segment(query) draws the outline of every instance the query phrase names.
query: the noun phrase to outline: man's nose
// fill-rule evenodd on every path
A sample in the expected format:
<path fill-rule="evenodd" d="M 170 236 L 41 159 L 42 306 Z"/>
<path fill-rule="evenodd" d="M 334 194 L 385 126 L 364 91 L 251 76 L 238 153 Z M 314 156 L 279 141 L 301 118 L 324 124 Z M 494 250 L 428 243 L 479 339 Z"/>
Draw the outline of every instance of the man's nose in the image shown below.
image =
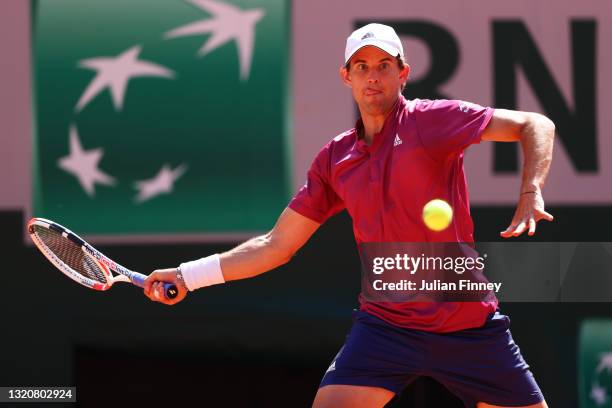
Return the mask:
<path fill-rule="evenodd" d="M 368 74 L 368 82 L 371 83 L 375 83 L 379 81 L 379 73 L 375 70 L 371 70 Z"/>

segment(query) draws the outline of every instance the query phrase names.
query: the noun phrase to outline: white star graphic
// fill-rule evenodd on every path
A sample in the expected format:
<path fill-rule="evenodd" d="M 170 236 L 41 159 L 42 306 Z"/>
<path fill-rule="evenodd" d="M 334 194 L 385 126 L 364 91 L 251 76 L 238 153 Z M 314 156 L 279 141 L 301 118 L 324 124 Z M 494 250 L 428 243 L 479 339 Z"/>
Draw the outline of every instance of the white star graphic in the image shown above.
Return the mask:
<path fill-rule="evenodd" d="M 201 20 L 173 29 L 165 34 L 165 38 L 172 38 L 212 33 L 210 38 L 197 53 L 202 56 L 228 42 L 234 38 L 238 49 L 240 67 L 240 77 L 243 81 L 248 79 L 250 70 L 255 39 L 255 24 L 265 15 L 265 11 L 260 8 L 244 10 L 222 2 L 210 0 L 188 0 L 189 2 L 214 16 L 214 19 Z"/>
<path fill-rule="evenodd" d="M 598 384 L 597 383 L 593 383 L 590 394 L 590 396 L 595 402 L 598 406 L 605 405 L 608 399 L 606 391 L 606 389 L 602 387 Z"/>
<path fill-rule="evenodd" d="M 600 373 L 605 369 L 608 373 L 612 372 L 612 352 L 607 352 L 602 354 L 601 355 L 597 369 L 597 372 Z"/>
<path fill-rule="evenodd" d="M 185 173 L 187 166 L 183 164 L 173 170 L 168 164 L 165 164 L 153 178 L 136 182 L 135 187 L 139 192 L 135 200 L 136 202 L 141 203 L 161 194 L 167 194 L 173 191 L 174 182 Z"/>
<path fill-rule="evenodd" d="M 97 74 L 86 89 L 80 98 L 75 108 L 77 112 L 81 110 L 106 87 L 110 88 L 115 109 L 119 111 L 123 108 L 124 97 L 128 82 L 131 78 L 147 76 L 159 77 L 174 78 L 174 72 L 160 65 L 138 59 L 138 56 L 141 51 L 141 46 L 134 46 L 116 57 L 101 57 L 81 60 L 79 64 L 80 67 L 96 70 Z"/>
<path fill-rule="evenodd" d="M 106 185 L 115 185 L 115 179 L 98 169 L 98 164 L 104 154 L 102 148 L 98 148 L 89 150 L 83 150 L 76 128 L 72 125 L 70 128 L 70 152 L 68 156 L 63 157 L 58 160 L 58 166 L 62 169 L 74 175 L 78 180 L 82 187 L 89 196 L 95 195 L 95 183 Z"/>

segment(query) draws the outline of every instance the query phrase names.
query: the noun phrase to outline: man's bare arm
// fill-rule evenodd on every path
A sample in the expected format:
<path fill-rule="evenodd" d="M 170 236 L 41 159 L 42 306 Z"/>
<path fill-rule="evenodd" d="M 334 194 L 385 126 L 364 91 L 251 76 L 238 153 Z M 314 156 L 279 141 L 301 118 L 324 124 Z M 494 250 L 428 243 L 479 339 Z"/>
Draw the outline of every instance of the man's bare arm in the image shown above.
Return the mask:
<path fill-rule="evenodd" d="M 243 279 L 253 277 L 280 266 L 289 261 L 294 254 L 301 248 L 318 228 L 321 225 L 287 207 L 281 214 L 272 230 L 266 234 L 251 239 L 239 245 L 230 251 L 220 254 L 220 263 L 224 281 Z M 188 292 L 184 283 L 177 279 L 177 268 L 170 268 L 153 271 L 145 281 L 145 295 L 151 299 L 169 305 L 176 304 L 185 298 Z M 162 296 L 164 282 L 174 283 L 179 288 L 179 295 L 174 299 L 170 300 Z"/>
<path fill-rule="evenodd" d="M 281 214 L 273 229 L 268 233 L 251 239 L 229 251 L 220 255 L 221 270 L 226 281 L 243 279 L 252 277 L 273 269 L 288 262 L 291 258 L 308 240 L 320 225 L 287 207 Z"/>
<path fill-rule="evenodd" d="M 507 238 L 520 235 L 527 230 L 529 235 L 534 235 L 537 222 L 542 219 L 549 221 L 553 221 L 553 216 L 545 211 L 542 191 L 552 160 L 555 127 L 553 122 L 541 114 L 500 109 L 496 109 L 492 119 L 483 133 L 482 140 L 505 142 L 521 142 L 524 159 L 522 174 L 522 179 L 516 211 L 508 228 L 500 233 L 502 237 Z"/>

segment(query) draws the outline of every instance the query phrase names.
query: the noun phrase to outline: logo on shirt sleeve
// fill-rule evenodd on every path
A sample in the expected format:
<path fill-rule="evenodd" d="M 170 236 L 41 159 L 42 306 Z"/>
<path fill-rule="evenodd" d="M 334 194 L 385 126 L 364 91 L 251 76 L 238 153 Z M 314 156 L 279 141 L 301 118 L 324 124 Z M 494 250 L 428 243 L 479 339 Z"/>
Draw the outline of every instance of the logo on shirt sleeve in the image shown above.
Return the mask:
<path fill-rule="evenodd" d="M 469 109 L 469 107 L 467 103 L 463 102 L 459 104 L 459 110 L 464 113 L 468 113 Z"/>
<path fill-rule="evenodd" d="M 399 134 L 396 134 L 394 141 L 394 147 L 395 147 L 402 144 L 402 140 L 400 139 Z"/>

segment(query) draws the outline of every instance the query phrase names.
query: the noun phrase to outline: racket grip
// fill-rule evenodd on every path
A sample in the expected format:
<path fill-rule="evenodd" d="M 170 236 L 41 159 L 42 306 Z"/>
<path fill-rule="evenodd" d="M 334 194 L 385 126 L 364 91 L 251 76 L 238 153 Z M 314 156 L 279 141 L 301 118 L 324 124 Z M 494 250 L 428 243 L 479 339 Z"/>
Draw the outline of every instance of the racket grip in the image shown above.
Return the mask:
<path fill-rule="evenodd" d="M 176 285 L 169 283 L 165 283 L 164 286 L 164 291 L 166 298 L 171 299 L 175 299 L 178 294 L 178 290 L 176 286 Z"/>
<path fill-rule="evenodd" d="M 164 287 L 164 294 L 167 299 L 175 299 L 178 294 L 178 290 L 175 284 L 169 283 L 165 283 L 163 287 Z M 139 273 L 134 273 L 131 278 L 132 282 L 139 287 L 144 288 L 144 282 L 147 276 Z"/>

